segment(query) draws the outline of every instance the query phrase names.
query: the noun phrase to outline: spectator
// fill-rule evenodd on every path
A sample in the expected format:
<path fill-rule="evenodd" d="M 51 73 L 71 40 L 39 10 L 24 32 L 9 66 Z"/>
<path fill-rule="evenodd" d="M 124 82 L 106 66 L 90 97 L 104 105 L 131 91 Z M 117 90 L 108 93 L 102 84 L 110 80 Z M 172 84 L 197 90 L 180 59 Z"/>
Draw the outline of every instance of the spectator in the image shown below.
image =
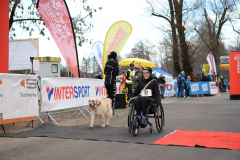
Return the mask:
<path fill-rule="evenodd" d="M 186 86 L 187 84 L 186 89 L 186 97 L 190 97 L 190 93 L 189 95 L 191 87 L 191 84 L 190 80 L 191 82 L 191 77 L 189 76 L 187 77 L 187 81 Z"/>
<path fill-rule="evenodd" d="M 209 77 L 208 80 L 209 81 L 213 81 L 213 77 L 209 74 L 211 73 L 208 73 L 207 77 Z"/>
<path fill-rule="evenodd" d="M 220 78 L 219 84 L 220 92 L 220 93 L 224 93 L 224 81 L 225 81 L 223 77 L 223 74 Z"/>
<path fill-rule="evenodd" d="M 122 82 L 126 82 L 126 71 L 124 69 L 122 76 Z"/>
<path fill-rule="evenodd" d="M 130 63 L 129 68 L 127 71 L 126 82 L 126 86 L 128 90 L 127 97 L 128 95 L 127 100 L 128 102 L 132 96 L 132 88 L 133 80 L 132 82 L 133 73 L 132 72 L 134 68 L 134 64 L 132 63 Z"/>
<path fill-rule="evenodd" d="M 132 79 L 133 81 L 133 85 L 132 86 L 134 90 L 138 85 L 140 80 L 141 80 L 142 76 L 142 70 L 140 66 L 141 65 L 139 65 L 135 67 L 135 74 Z"/>
<path fill-rule="evenodd" d="M 177 80 L 178 92 L 177 98 L 179 99 L 179 95 L 181 94 L 181 99 L 184 99 L 183 95 L 184 85 L 185 83 L 184 72 L 181 72 L 179 75 Z"/>
<path fill-rule="evenodd" d="M 227 88 L 228 82 L 227 78 L 223 77 L 225 79 L 224 82 L 224 92 L 226 92 Z"/>
<path fill-rule="evenodd" d="M 165 87 L 165 79 L 163 75 L 164 74 L 160 74 L 159 80 L 160 84 L 159 82 L 160 90 L 160 95 L 162 99 L 164 99 Z"/>

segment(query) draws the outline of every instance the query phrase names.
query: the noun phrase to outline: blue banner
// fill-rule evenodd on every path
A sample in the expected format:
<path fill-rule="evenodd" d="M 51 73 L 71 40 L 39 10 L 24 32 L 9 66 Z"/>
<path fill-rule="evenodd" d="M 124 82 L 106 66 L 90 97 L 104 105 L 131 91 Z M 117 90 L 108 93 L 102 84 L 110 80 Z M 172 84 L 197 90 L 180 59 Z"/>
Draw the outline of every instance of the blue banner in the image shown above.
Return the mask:
<path fill-rule="evenodd" d="M 206 94 L 210 94 L 210 89 L 209 82 L 191 82 L 191 86 L 189 94 L 192 95 Z M 178 91 L 177 82 L 175 82 L 175 86 L 174 87 L 176 92 L 176 96 L 178 95 Z M 185 89 L 183 94 L 184 96 L 185 94 Z"/>

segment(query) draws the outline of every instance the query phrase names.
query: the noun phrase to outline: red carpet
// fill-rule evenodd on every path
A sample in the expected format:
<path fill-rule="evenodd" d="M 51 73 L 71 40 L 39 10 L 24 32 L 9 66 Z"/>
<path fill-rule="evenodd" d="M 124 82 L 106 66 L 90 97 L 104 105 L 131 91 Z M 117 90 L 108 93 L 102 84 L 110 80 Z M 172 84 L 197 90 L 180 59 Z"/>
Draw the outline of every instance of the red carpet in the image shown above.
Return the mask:
<path fill-rule="evenodd" d="M 152 144 L 166 145 L 170 145 L 189 146 L 193 147 L 197 146 L 201 146 L 209 148 L 221 148 L 235 150 L 240 150 L 240 135 L 239 133 L 221 132 L 214 132 L 210 131 L 210 132 L 202 130 L 203 131 L 184 131 L 178 130 L 170 134 L 163 138 L 161 138 L 157 141 Z"/>

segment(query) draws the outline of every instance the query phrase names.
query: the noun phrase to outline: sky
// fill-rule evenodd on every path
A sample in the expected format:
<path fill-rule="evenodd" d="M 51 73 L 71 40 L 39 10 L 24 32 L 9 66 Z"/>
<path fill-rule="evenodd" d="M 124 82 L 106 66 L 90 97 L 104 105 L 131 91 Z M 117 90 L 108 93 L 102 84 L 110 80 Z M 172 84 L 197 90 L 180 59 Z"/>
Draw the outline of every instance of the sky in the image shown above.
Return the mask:
<path fill-rule="evenodd" d="M 118 21 L 126 21 L 131 24 L 132 28 L 132 33 L 126 43 L 121 52 L 121 56 L 132 51 L 131 50 L 138 41 L 142 39 L 142 40 L 149 39 L 151 42 L 156 43 L 161 40 L 161 36 L 157 28 L 151 24 L 151 20 L 152 18 L 149 12 L 146 11 L 146 4 L 145 0 L 88 0 L 88 2 L 92 8 L 97 8 L 102 7 L 102 10 L 94 13 L 93 14 L 92 22 L 94 26 L 88 34 L 86 34 L 87 38 L 92 40 L 92 45 L 88 42 L 77 48 L 78 49 L 79 61 L 81 61 L 83 56 L 84 55 L 92 53 L 91 48 L 95 41 L 100 41 L 104 43 L 105 37 L 107 32 L 111 25 Z M 39 38 L 40 47 L 39 54 L 40 57 L 50 56 L 53 57 L 63 57 L 54 41 L 51 37 L 50 33 L 47 30 L 46 34 L 50 36 L 50 40 L 47 40 L 47 37 L 43 37 L 34 32 L 33 36 L 29 37 L 27 33 L 20 34 L 17 38 Z M 76 16 L 80 12 L 81 6 L 80 0 L 66 0 L 70 13 L 72 17 Z M 62 64 L 65 64 L 64 60 Z"/>
<path fill-rule="evenodd" d="M 102 7 L 102 10 L 97 12 L 93 13 L 92 21 L 94 26 L 88 34 L 86 34 L 87 38 L 92 40 L 92 45 L 88 42 L 77 48 L 78 50 L 79 61 L 83 60 L 83 55 L 87 55 L 93 52 L 92 51 L 91 48 L 95 41 L 100 41 L 104 43 L 105 37 L 107 32 L 111 25 L 118 21 L 126 21 L 131 24 L 132 28 L 132 33 L 127 41 L 120 54 L 124 56 L 124 54 L 132 52 L 130 51 L 138 41 L 147 39 L 152 43 L 156 44 L 163 39 L 163 36 L 159 30 L 153 24 L 167 25 L 167 21 L 151 16 L 147 9 L 148 5 L 145 0 L 88 0 L 89 5 L 93 8 L 97 8 Z M 34 33 L 33 36 L 29 37 L 27 33 L 21 33 L 16 37 L 20 39 L 24 38 L 40 38 L 40 48 L 39 52 L 41 57 L 49 56 L 54 57 L 62 57 L 62 62 L 65 66 L 66 64 L 57 46 L 51 36 L 47 30 L 46 34 L 50 36 L 50 40 L 47 40 L 47 37 L 41 37 L 38 33 Z M 72 17 L 76 16 L 80 12 L 82 7 L 81 0 L 66 0 L 70 13 Z M 236 35 L 228 25 L 223 29 L 224 33 L 225 39 L 224 41 L 229 44 L 233 43 L 231 39 L 233 39 Z"/>

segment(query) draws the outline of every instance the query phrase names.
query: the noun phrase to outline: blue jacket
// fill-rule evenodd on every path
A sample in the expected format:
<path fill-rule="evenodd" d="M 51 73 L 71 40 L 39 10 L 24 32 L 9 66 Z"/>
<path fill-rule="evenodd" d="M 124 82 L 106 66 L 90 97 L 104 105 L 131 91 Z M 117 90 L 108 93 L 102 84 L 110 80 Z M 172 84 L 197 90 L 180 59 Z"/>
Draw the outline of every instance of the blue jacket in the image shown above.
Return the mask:
<path fill-rule="evenodd" d="M 228 81 L 229 80 L 225 79 L 224 85 L 228 85 Z"/>
<path fill-rule="evenodd" d="M 213 78 L 210 74 L 206 75 L 210 77 L 210 81 L 213 81 Z"/>
<path fill-rule="evenodd" d="M 181 77 L 182 84 L 180 85 L 184 85 L 185 83 L 185 79 L 186 78 L 182 77 L 182 73 L 181 72 L 179 76 L 178 77 L 178 78 Z M 178 85 L 179 85 L 179 84 L 178 83 Z"/>
<path fill-rule="evenodd" d="M 188 78 L 187 80 L 186 89 L 190 89 L 191 88 L 191 84 Z"/>

